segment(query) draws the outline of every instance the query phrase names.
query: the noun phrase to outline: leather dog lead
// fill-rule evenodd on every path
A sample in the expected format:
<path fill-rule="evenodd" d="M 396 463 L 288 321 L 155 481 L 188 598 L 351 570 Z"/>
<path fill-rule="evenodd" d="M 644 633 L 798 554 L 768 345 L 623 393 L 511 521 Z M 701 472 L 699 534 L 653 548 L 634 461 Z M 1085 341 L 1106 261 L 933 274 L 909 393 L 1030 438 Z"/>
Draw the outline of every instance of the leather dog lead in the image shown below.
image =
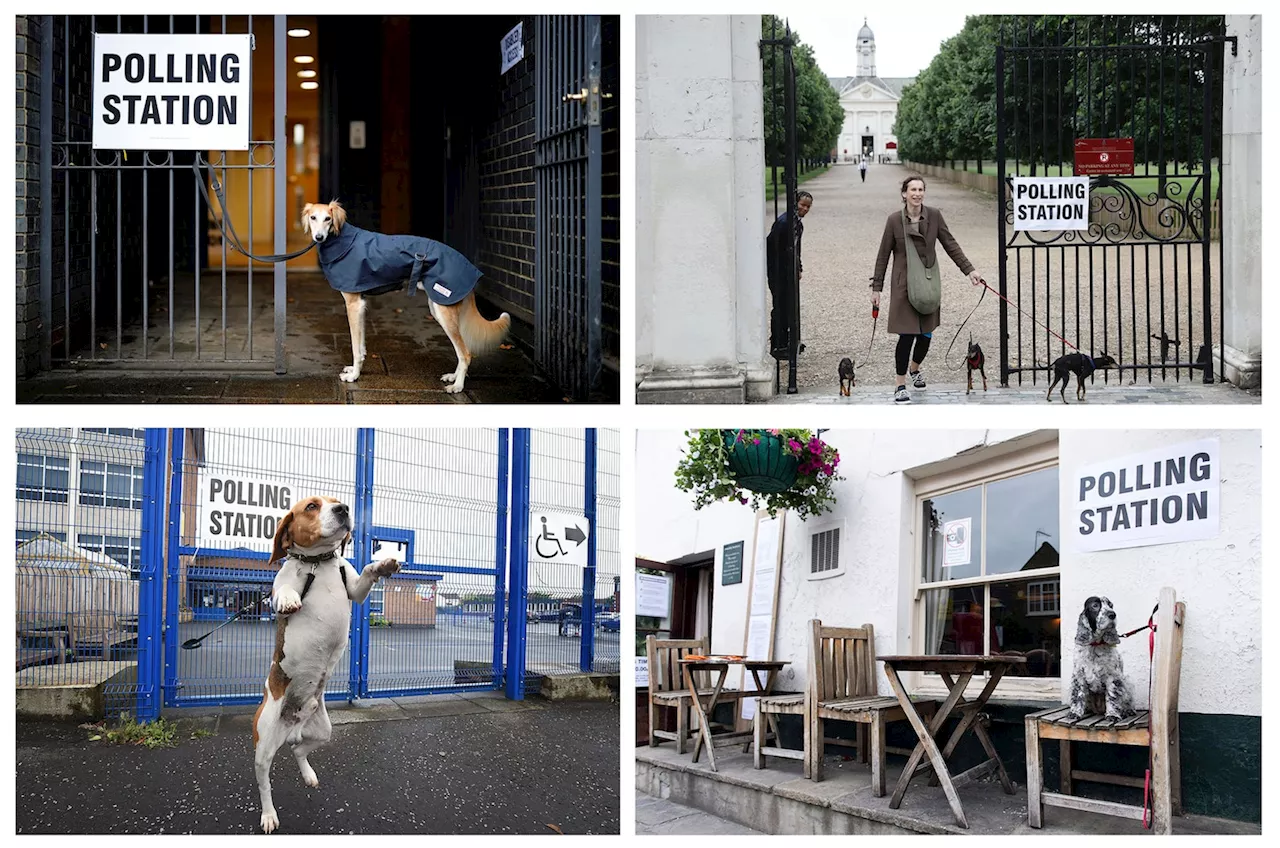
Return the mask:
<path fill-rule="evenodd" d="M 316 243 L 313 239 L 306 247 L 291 253 L 260 256 L 252 254 L 243 247 L 229 217 L 222 183 L 217 179 L 212 167 L 208 162 L 203 164 L 209 175 L 209 181 L 217 195 L 222 213 L 222 217 L 218 218 L 214 211 L 198 161 L 193 161 L 192 166 L 196 179 L 196 184 L 217 224 L 225 242 L 229 244 L 236 250 L 247 257 L 256 261 L 271 263 L 285 261 L 298 257 L 315 248 Z"/>

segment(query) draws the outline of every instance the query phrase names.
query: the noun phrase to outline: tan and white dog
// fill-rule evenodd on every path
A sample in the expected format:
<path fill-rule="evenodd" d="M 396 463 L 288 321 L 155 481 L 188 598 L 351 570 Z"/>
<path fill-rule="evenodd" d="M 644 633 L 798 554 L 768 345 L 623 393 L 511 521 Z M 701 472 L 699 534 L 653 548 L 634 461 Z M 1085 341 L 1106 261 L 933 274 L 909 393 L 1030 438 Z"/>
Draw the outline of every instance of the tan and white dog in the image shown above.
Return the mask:
<path fill-rule="evenodd" d="M 400 564 L 392 558 L 366 566 L 358 576 L 338 551 L 350 536 L 353 523 L 349 508 L 332 497 L 314 496 L 298 501 L 277 525 L 271 561 L 282 560 L 272 588 L 272 604 L 277 616 L 276 645 L 261 704 L 254 717 L 255 770 L 262 806 L 261 827 L 267 834 L 277 829 L 279 821 L 271 796 L 270 770 L 276 752 L 283 744 L 290 744 L 305 783 L 315 788 L 320 783 L 307 758 L 309 754 L 329 741 L 332 727 L 323 701 L 326 682 L 347 645 L 352 603 L 363 602 L 379 578 L 398 572 Z"/>
<path fill-rule="evenodd" d="M 474 355 L 481 355 L 496 350 L 509 331 L 511 322 L 510 314 L 504 312 L 494 321 L 486 320 L 477 309 L 474 292 L 469 292 L 458 302 L 446 305 L 431 300 L 431 291 L 419 281 L 418 290 L 427 292 L 432 316 L 440 325 L 454 348 L 457 364 L 454 371 L 441 375 L 440 380 L 448 385 L 445 393 L 457 393 L 463 391 L 468 370 Z M 345 209 L 335 200 L 328 203 L 308 203 L 303 207 L 302 223 L 305 230 L 316 244 L 321 246 L 321 264 L 328 279 L 331 273 L 325 264 L 324 251 L 329 243 L 338 241 L 346 227 L 360 237 L 370 236 L 394 240 L 414 239 L 419 237 L 372 234 L 348 224 Z M 343 382 L 356 382 L 360 377 L 366 356 L 365 325 L 366 296 L 359 291 L 339 290 L 345 301 L 351 339 L 353 364 L 344 368 L 339 376 Z M 473 270 L 476 277 L 480 274 L 465 258 L 442 243 L 420 237 L 419 242 L 430 244 Z M 406 268 L 396 281 L 402 283 L 410 277 Z M 445 292 L 449 289 L 433 285 L 437 291 Z M 404 256 L 411 257 L 407 249 Z M 330 284 L 337 286 L 331 277 Z"/>

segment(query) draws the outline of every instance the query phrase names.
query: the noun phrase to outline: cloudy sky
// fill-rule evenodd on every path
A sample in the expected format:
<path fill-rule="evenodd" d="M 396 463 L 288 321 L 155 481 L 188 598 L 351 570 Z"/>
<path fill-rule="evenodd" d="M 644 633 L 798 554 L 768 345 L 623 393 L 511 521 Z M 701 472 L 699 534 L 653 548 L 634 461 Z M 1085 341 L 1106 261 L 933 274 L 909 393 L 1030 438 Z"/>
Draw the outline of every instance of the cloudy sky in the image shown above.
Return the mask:
<path fill-rule="evenodd" d="M 928 66 L 942 42 L 958 33 L 963 28 L 965 13 L 932 10 L 927 14 L 894 14 L 879 12 L 865 17 L 876 38 L 876 66 L 880 77 L 912 77 Z M 813 15 L 801 13 L 788 16 L 792 27 L 803 41 L 814 48 L 818 64 L 829 77 L 854 76 L 857 66 L 856 41 L 864 20 L 863 16 L 852 17 Z"/>

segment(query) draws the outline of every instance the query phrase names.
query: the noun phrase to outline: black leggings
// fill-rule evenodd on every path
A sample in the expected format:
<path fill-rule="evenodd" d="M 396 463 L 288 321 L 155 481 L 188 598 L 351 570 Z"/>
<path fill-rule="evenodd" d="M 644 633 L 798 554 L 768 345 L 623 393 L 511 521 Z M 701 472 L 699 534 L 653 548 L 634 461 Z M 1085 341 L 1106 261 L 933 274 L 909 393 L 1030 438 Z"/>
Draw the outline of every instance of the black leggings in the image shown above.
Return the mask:
<path fill-rule="evenodd" d="M 908 362 L 922 363 L 929 350 L 931 339 L 931 334 L 900 334 L 895 353 L 896 375 L 903 376 L 907 375 Z M 912 346 L 914 342 L 915 351 L 912 356 Z"/>

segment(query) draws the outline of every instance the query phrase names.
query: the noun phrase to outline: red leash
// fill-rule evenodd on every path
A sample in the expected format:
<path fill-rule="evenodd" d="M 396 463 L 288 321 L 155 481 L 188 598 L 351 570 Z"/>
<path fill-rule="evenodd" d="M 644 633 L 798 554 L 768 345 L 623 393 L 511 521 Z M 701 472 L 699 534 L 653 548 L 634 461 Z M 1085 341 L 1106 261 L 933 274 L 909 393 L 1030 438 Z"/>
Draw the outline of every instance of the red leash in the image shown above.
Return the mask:
<path fill-rule="evenodd" d="M 1046 324 L 1037 320 L 1019 307 L 1018 304 L 1001 294 L 980 278 L 981 284 L 987 289 L 991 291 L 1003 300 L 1011 305 L 1021 314 L 1027 317 L 1040 326 L 1044 328 L 1052 335 L 1074 350 L 1080 353 L 1080 349 L 1062 336 L 1055 332 Z"/>

